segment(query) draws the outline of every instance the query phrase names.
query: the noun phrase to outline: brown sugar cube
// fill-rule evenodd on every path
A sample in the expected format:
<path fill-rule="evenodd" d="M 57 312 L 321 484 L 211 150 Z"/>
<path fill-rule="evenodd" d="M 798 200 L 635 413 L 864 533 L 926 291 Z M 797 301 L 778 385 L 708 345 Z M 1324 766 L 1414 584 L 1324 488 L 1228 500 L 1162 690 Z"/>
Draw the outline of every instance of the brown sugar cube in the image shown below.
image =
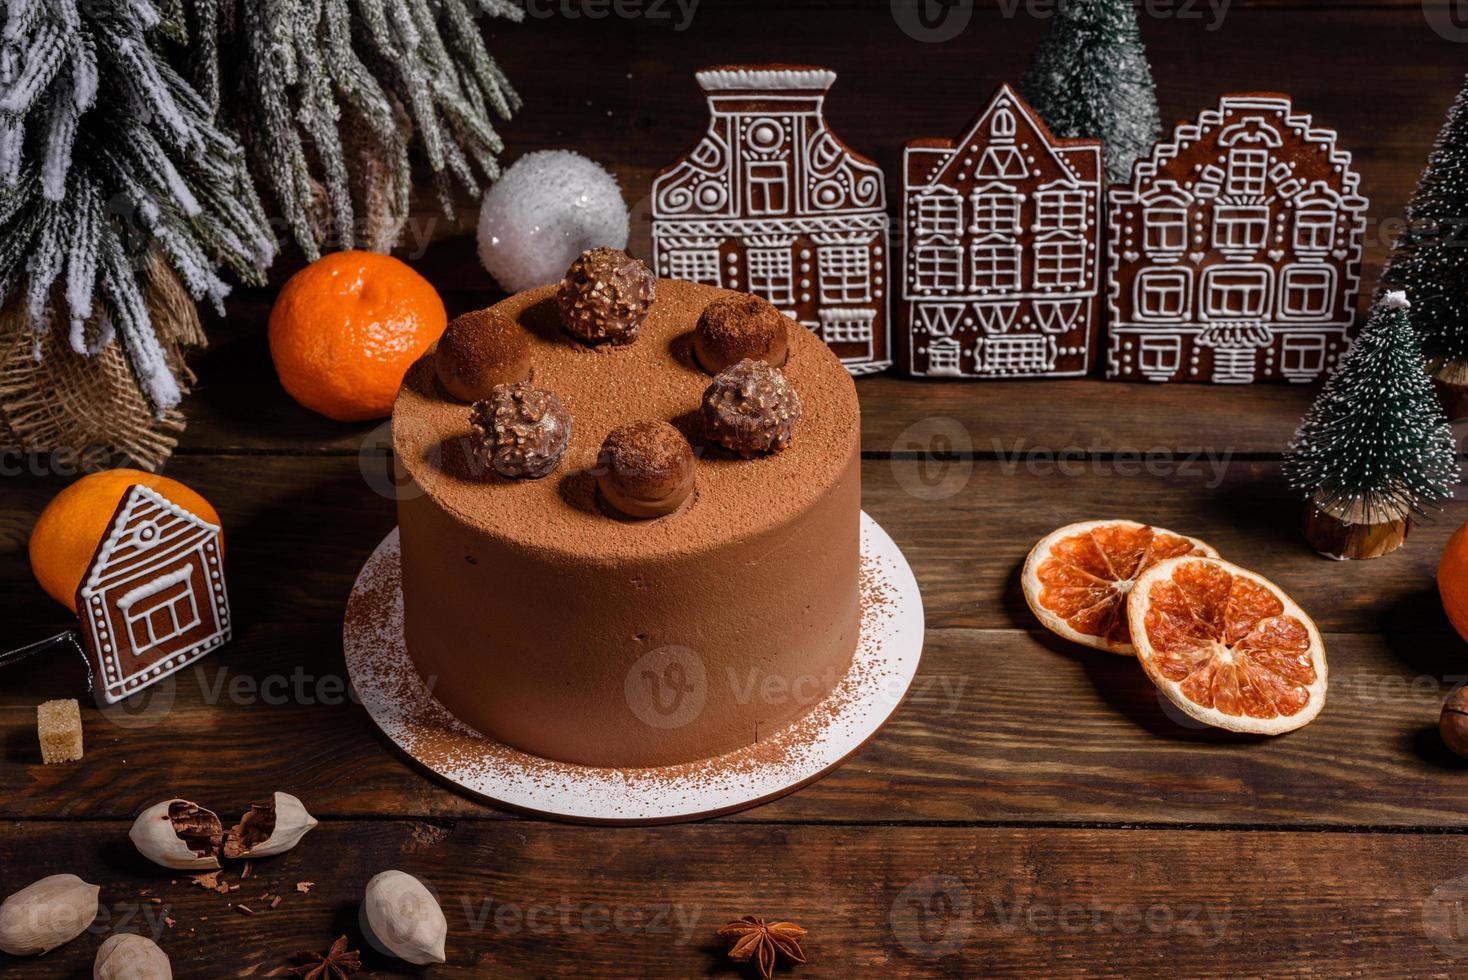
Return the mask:
<path fill-rule="evenodd" d="M 79 761 L 83 756 L 83 732 L 78 702 L 72 698 L 45 702 L 37 706 L 37 726 L 43 762 L 47 765 Z"/>

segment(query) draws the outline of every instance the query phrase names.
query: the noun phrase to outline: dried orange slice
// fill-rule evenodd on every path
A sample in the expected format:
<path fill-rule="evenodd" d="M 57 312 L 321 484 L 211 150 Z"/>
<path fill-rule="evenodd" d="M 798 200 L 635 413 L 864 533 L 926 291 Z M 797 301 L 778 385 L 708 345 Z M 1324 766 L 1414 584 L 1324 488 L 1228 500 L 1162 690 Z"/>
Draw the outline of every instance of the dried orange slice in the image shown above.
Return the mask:
<path fill-rule="evenodd" d="M 1312 619 L 1278 587 L 1259 575 L 1216 558 L 1184 557 L 1160 562 L 1137 579 L 1126 609 L 1138 658 L 1152 681 L 1186 714 L 1209 725 L 1233 731 L 1274 735 L 1298 729 L 1313 720 L 1324 705 L 1327 686 L 1327 666 L 1322 638 Z"/>
<path fill-rule="evenodd" d="M 1132 521 L 1100 520 L 1069 525 L 1053 532 L 1034 546 L 1023 569 L 1022 586 L 1027 603 L 1047 629 L 1072 641 L 1120 655 L 1134 655 L 1125 608 L 1127 595 L 1138 576 L 1164 559 L 1191 554 L 1215 557 L 1218 552 L 1202 541 Z"/>

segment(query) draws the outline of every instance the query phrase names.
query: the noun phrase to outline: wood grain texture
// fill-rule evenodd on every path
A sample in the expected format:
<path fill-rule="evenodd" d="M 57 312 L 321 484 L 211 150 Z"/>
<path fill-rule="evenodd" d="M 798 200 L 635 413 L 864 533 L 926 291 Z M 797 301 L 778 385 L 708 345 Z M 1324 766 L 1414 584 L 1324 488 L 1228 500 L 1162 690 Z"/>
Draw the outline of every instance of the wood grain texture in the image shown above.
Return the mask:
<path fill-rule="evenodd" d="M 995 460 L 875 458 L 863 462 L 863 507 L 898 540 L 921 585 L 929 626 L 1025 630 L 1034 624 L 1019 588 L 1019 569 L 1032 544 L 1060 525 L 1102 517 L 1132 518 L 1205 539 L 1229 559 L 1276 581 L 1330 632 L 1444 632 L 1448 627 L 1435 594 L 1434 573 L 1444 542 L 1468 516 L 1468 503 L 1453 502 L 1433 519 L 1416 524 L 1407 545 L 1392 555 L 1369 562 L 1332 563 L 1308 549 L 1301 528 L 1303 505 L 1283 482 L 1276 462 L 1232 459 L 1223 421 L 1218 423 L 1203 452 L 1135 453 L 1096 457 L 1065 454 L 1066 446 L 1026 445 Z M 215 505 L 224 520 L 232 601 L 240 622 L 337 624 L 360 565 L 395 524 L 394 502 L 380 491 L 387 486 L 388 456 L 372 451 L 361 457 L 183 456 L 172 461 L 166 473 L 194 487 Z M 0 620 L 36 631 L 65 624 L 64 611 L 50 604 L 31 578 L 25 548 L 31 525 L 61 482 L 42 477 L 12 477 L 0 507 L 0 584 Z"/>
<path fill-rule="evenodd" d="M 1465 827 L 1460 791 L 1468 765 L 1445 751 L 1435 729 L 1441 701 L 1451 687 L 1468 681 L 1460 640 L 1437 635 L 1326 635 L 1332 680 L 1326 709 L 1306 730 L 1274 740 L 1240 737 L 1199 727 L 1169 706 L 1130 659 L 1078 649 L 1043 632 L 936 630 L 929 632 L 921 670 L 906 702 L 882 734 L 842 768 L 793 796 L 728 819 L 761 822 L 950 822 L 1143 823 L 1173 825 Z M 36 701 L 75 694 L 82 683 L 80 664 L 67 657 L 13 667 L 0 694 L 0 726 L 7 734 L 0 769 L 0 818 L 128 818 L 171 794 L 202 802 L 239 795 L 263 798 L 279 788 L 302 797 L 319 817 L 369 817 L 382 812 L 494 819 L 503 816 L 428 779 L 379 734 L 346 689 L 339 632 L 334 626 L 251 624 L 242 619 L 240 634 L 228 647 L 119 708 L 84 707 L 87 756 L 83 765 L 41 766 L 33 728 Z"/>
<path fill-rule="evenodd" d="M 296 949 L 323 948 L 343 932 L 359 944 L 358 909 L 364 884 L 375 872 L 395 867 L 420 877 L 436 892 L 449 924 L 448 965 L 413 971 L 364 946 L 365 977 L 748 976 L 725 962 L 714 929 L 745 913 L 789 918 L 808 928 L 807 965 L 786 977 L 946 976 L 1394 976 L 1456 973 L 1467 945 L 1446 931 L 1464 893 L 1468 838 L 1455 836 L 944 827 L 757 827 L 725 823 L 668 828 L 577 831 L 528 823 L 384 821 L 324 823 L 287 856 L 255 864 L 255 875 L 228 897 L 205 891 L 143 862 L 127 843 L 125 823 L 26 824 L 0 837 L 0 867 L 65 868 L 102 886 L 103 913 L 89 932 L 38 961 L 4 960 L 7 977 L 85 977 L 98 944 L 113 931 L 157 931 L 179 978 L 276 977 Z M 265 892 L 286 892 L 280 907 L 245 917 L 231 903 L 260 907 Z M 301 880 L 316 882 L 308 895 L 293 891 Z"/>
<path fill-rule="evenodd" d="M 167 473 L 200 489 L 222 512 L 239 635 L 231 645 L 119 712 L 84 706 L 88 757 L 78 766 L 42 767 L 34 737 L 34 704 L 79 690 L 80 662 L 53 656 L 6 670 L 0 690 L 0 897 L 44 875 L 69 870 L 102 885 L 106 917 L 90 934 L 38 961 L 0 957 L 6 977 L 85 977 L 106 933 L 158 925 L 179 977 L 281 977 L 289 953 L 359 933 L 356 908 L 365 879 L 390 866 L 419 874 L 438 891 L 450 920 L 450 965 L 412 973 L 370 951 L 363 976 L 742 976 L 722 962 L 712 929 L 746 912 L 793 918 L 811 929 L 810 964 L 789 976 L 1447 976 L 1468 974 L 1468 946 L 1459 937 L 1468 848 L 1461 792 L 1468 764 L 1447 752 L 1435 730 L 1442 695 L 1468 677 L 1463 641 L 1447 628 L 1432 582 L 1442 542 L 1468 515 L 1461 502 L 1414 529 L 1404 549 L 1376 562 L 1328 563 L 1303 544 L 1300 506 L 1279 478 L 1278 458 L 1314 391 L 1292 386 L 1149 386 L 1085 382 L 949 384 L 878 377 L 862 380 L 864 506 L 899 542 L 920 580 L 930 627 L 918 683 L 890 725 L 845 766 L 794 796 L 714 822 L 650 830 L 573 828 L 509 816 L 458 795 L 406 762 L 343 691 L 339 622 L 355 572 L 395 519 L 384 487 L 386 427 L 335 425 L 294 406 L 276 384 L 263 334 L 274 291 L 301 262 L 287 254 L 266 289 L 238 291 L 200 359 L 189 430 Z M 842 73 L 828 107 L 835 131 L 894 175 L 905 139 L 957 133 L 997 83 L 1019 76 L 1044 25 L 1036 4 L 982 0 L 957 39 L 929 45 L 902 32 L 887 0 L 703 0 L 688 27 L 650 17 L 594 19 L 580 0 L 518 25 L 492 24 L 488 40 L 529 105 L 505 130 L 508 159 L 548 146 L 577 149 L 610 164 L 634 209 L 633 250 L 647 253 L 649 180 L 702 132 L 705 109 L 691 73 L 708 63 L 783 60 L 828 64 Z M 1200 536 L 1288 590 L 1325 630 L 1332 680 L 1327 707 L 1309 728 L 1260 741 L 1192 727 L 1152 690 L 1133 661 L 1071 647 L 1037 629 L 1018 589 L 1018 567 L 1033 541 L 1060 524 L 1105 515 L 1134 517 Z M 1342 133 L 1371 198 L 1366 291 L 1463 71 L 1464 47 L 1439 0 L 1232 0 L 1222 21 L 1148 14 L 1142 21 L 1167 120 L 1190 117 L 1225 91 L 1276 89 Z M 258 865 L 256 878 L 229 898 L 200 890 L 142 862 L 125 839 L 129 819 L 145 805 L 178 793 L 232 814 L 277 789 L 298 793 L 323 822 L 293 854 Z M 68 618 L 31 581 L 24 550 L 36 513 L 71 476 L 51 462 L 6 459 L 0 485 L 0 648 L 64 629 Z M 448 221 L 423 197 L 401 250 L 460 313 L 500 298 L 473 254 L 474 201 Z M 245 917 L 228 903 L 284 892 L 280 909 Z"/>

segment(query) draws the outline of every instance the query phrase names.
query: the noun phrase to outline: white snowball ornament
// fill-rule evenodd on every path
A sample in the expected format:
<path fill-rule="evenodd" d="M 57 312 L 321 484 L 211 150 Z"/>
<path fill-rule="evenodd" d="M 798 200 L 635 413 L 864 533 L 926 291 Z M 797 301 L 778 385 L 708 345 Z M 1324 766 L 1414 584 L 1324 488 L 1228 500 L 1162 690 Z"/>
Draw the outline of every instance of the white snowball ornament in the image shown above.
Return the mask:
<path fill-rule="evenodd" d="M 560 281 L 572 262 L 585 250 L 601 246 L 626 248 L 631 220 L 616 179 L 596 162 L 570 150 L 535 151 L 517 160 L 483 196 L 478 228 L 478 249 L 482 264 L 506 291 L 518 292 Z"/>

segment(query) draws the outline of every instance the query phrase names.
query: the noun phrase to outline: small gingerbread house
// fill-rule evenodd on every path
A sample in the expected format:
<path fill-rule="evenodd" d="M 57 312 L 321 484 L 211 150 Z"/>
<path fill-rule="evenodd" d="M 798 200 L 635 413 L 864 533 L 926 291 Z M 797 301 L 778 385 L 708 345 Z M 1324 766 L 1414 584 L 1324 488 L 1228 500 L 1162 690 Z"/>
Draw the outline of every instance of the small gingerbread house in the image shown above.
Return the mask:
<path fill-rule="evenodd" d="M 909 373 L 920 376 L 995 378 L 1084 376 L 1090 367 L 1101 274 L 1099 216 L 1103 195 L 1101 143 L 1094 140 L 1054 139 L 1032 108 L 1006 83 L 996 93 L 960 140 L 919 140 L 908 143 L 904 157 L 904 213 L 905 263 L 897 326 L 898 363 Z"/>
<path fill-rule="evenodd" d="M 1313 381 L 1329 371 L 1346 349 L 1358 292 L 1367 203 L 1349 153 L 1338 148 L 1336 132 L 1314 125 L 1310 116 L 1295 112 L 1288 96 L 1271 94 L 1228 95 L 1193 121 L 1182 123 L 1134 168 L 1132 182 L 1110 190 L 1108 378 L 1246 383 L 1258 380 Z"/>
<path fill-rule="evenodd" d="M 104 701 L 113 704 L 198 660 L 227 641 L 230 635 L 230 618 L 220 547 L 220 530 L 142 485 L 133 485 L 123 497 L 83 579 L 76 598 L 82 633 Z"/>
<path fill-rule="evenodd" d="M 707 133 L 693 150 L 655 179 L 652 194 L 653 263 L 658 275 L 755 293 L 822 337 L 854 375 L 879 371 L 890 365 L 887 286 L 888 224 L 883 173 L 873 162 L 851 151 L 830 130 L 824 116 L 824 99 L 837 75 L 826 69 L 782 66 L 730 66 L 699 71 L 696 77 L 707 98 L 711 117 Z"/>

